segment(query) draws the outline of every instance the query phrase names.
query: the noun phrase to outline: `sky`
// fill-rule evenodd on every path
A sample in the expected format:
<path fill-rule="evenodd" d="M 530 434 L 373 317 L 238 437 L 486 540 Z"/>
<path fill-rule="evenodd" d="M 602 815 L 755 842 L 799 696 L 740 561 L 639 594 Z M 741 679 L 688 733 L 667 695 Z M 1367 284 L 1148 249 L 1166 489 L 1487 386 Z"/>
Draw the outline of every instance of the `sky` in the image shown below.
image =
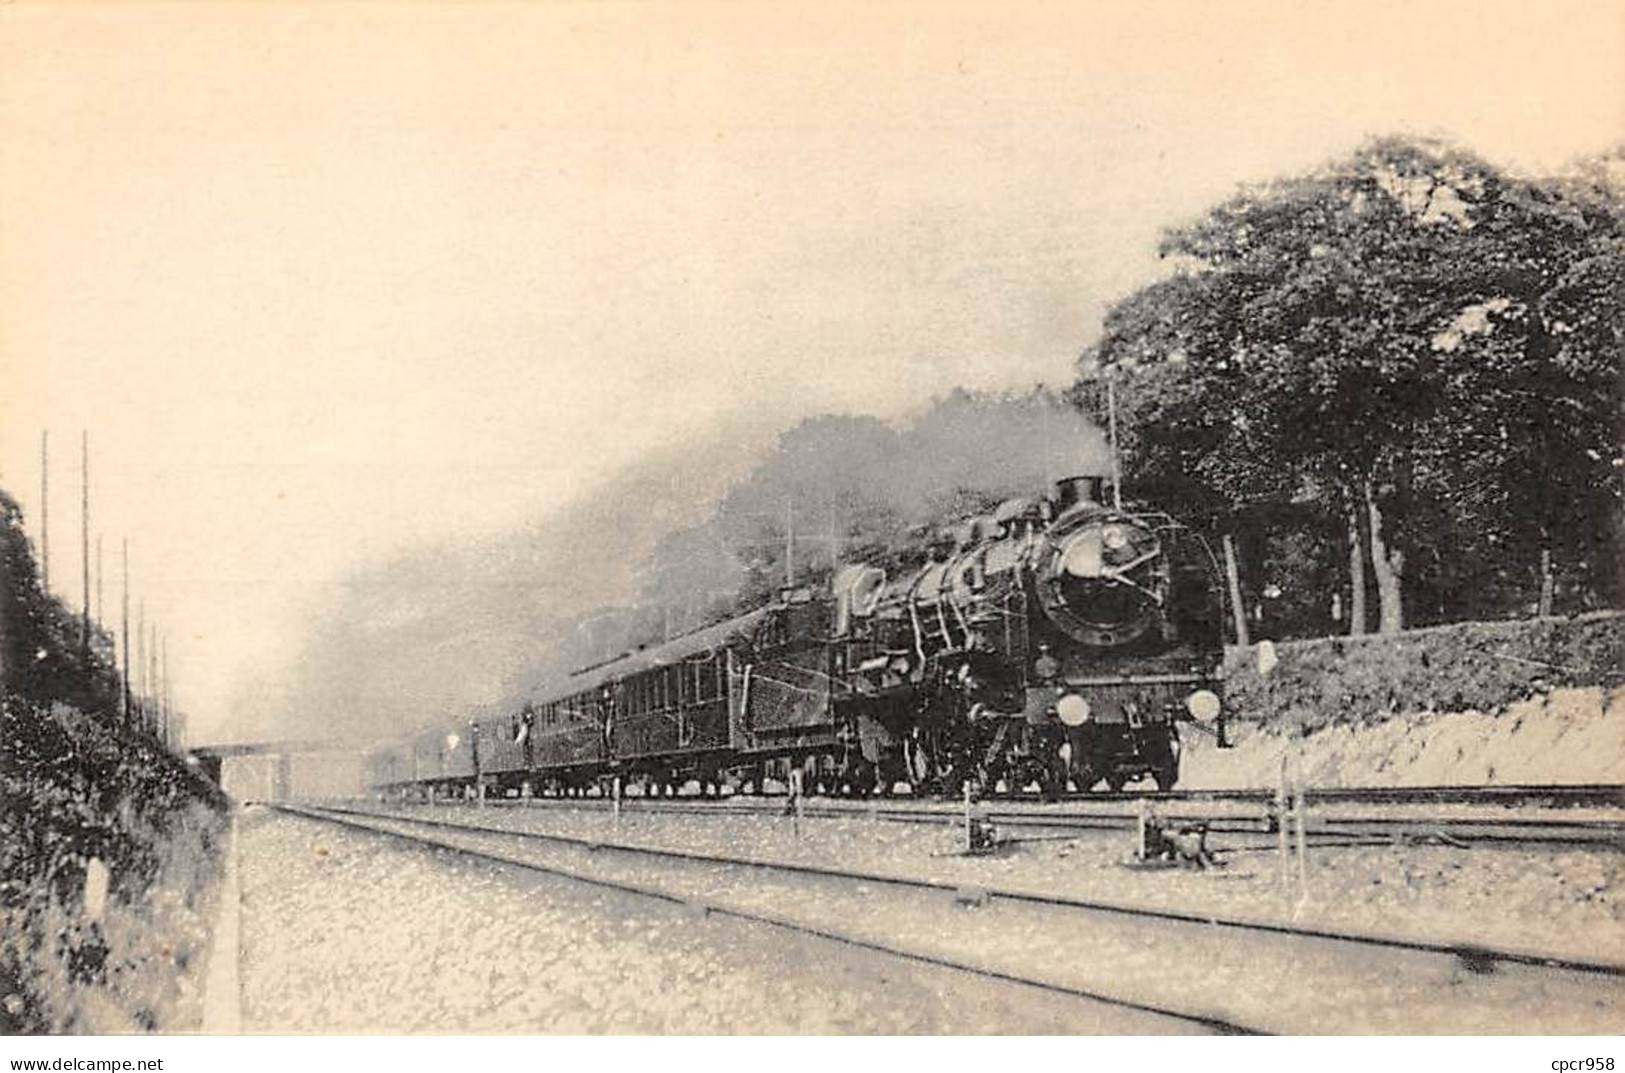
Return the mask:
<path fill-rule="evenodd" d="M 196 742 L 237 738 L 244 683 L 276 679 L 308 640 L 311 613 L 353 574 L 432 542 L 472 541 L 539 521 L 643 459 L 702 442 L 758 450 L 797 418 L 828 411 L 899 417 L 957 386 L 992 390 L 1064 383 L 1111 302 L 1157 276 L 1156 237 L 1246 184 L 1307 170 L 1382 132 L 1445 136 L 1516 171 L 1546 172 L 1625 139 L 1624 2 L 844 3 L 43 3 L 0 3 L 0 481 L 39 531 L 40 433 L 50 430 L 52 588 L 78 604 L 78 435 L 90 432 L 92 530 L 103 537 L 105 619 L 117 624 L 119 541 L 130 540 L 132 601 L 165 631 L 175 692 Z"/>

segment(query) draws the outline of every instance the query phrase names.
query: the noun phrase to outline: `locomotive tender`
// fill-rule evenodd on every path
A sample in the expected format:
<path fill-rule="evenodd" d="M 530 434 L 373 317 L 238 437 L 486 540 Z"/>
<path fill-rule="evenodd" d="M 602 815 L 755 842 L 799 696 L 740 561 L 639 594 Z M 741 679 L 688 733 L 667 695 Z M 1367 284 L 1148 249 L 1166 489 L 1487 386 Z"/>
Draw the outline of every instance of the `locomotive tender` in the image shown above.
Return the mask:
<path fill-rule="evenodd" d="M 616 776 L 658 795 L 695 778 L 709 791 L 726 784 L 757 789 L 799 767 L 808 790 L 865 793 L 907 781 L 918 792 L 957 792 L 964 783 L 1014 792 L 1036 784 L 1047 795 L 1150 777 L 1164 790 L 1178 780 L 1181 723 L 1194 723 L 1223 739 L 1224 707 L 1220 697 L 1223 612 L 1218 564 L 1200 536 L 1162 512 L 1106 506 L 1097 476 L 1059 481 L 1051 499 L 1008 501 L 929 546 L 923 561 L 904 566 L 851 565 L 837 569 L 827 590 L 789 589 L 769 606 L 574 673 L 511 716 L 474 722 L 465 735 L 428 736 L 375 756 L 375 780 L 382 788 L 495 786 L 499 792 L 581 793 Z"/>

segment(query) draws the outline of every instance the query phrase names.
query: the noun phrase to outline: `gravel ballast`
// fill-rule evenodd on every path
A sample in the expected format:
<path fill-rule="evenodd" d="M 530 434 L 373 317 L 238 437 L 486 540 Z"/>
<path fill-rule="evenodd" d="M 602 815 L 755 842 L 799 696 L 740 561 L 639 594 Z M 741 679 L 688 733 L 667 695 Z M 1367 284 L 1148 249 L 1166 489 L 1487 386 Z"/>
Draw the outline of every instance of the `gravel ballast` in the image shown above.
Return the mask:
<path fill-rule="evenodd" d="M 656 886 L 686 897 L 783 917 L 1054 983 L 1207 1015 L 1272 1032 L 1593 1032 L 1616 1022 L 1621 989 L 1618 980 L 1513 967 L 1484 974 L 1451 958 L 1245 934 L 1205 924 L 1174 925 L 1071 913 L 1001 901 L 970 910 L 939 892 L 904 891 L 894 886 L 822 879 L 514 839 L 505 835 L 417 828 L 403 823 L 397 829 L 612 880 Z M 623 818 L 620 838 L 610 839 L 599 822 L 597 835 L 606 841 L 626 841 L 630 825 L 693 845 L 702 837 L 692 817 Z M 526 827 L 538 822 L 531 810 L 419 810 L 442 821 Z M 887 872 L 920 875 L 919 860 L 900 868 L 908 837 L 898 833 Z M 856 868 L 860 831 L 838 860 L 823 863 Z M 926 857 L 946 871 L 958 865 L 1010 863 Z M 763 821 L 733 818 L 707 821 L 726 828 Z M 826 821 L 823 837 L 847 821 Z M 806 820 L 802 844 L 814 841 Z"/>
<path fill-rule="evenodd" d="M 991 984 L 948 970 L 924 966 L 631 895 L 407 847 L 394 841 L 252 808 L 241 816 L 242 1027 L 245 1032 L 534 1033 L 1136 1033 L 1190 1030 L 1191 1026 L 1009 984 Z"/>
<path fill-rule="evenodd" d="M 1293 861 L 1284 884 L 1275 852 L 1256 846 L 1225 853 L 1223 838 L 1215 838 L 1224 867 L 1206 871 L 1123 868 L 1132 836 L 1117 830 L 1025 841 L 996 856 L 961 856 L 962 834 L 949 816 L 942 826 L 890 823 L 860 818 L 806 818 L 796 827 L 788 817 L 671 815 L 626 809 L 617 826 L 605 810 L 541 802 L 529 806 L 404 806 L 399 814 L 722 855 L 754 857 L 929 879 L 966 886 L 1017 890 L 1188 912 L 1385 934 L 1427 941 L 1496 946 L 1582 959 L 1625 962 L 1625 908 L 1620 900 L 1625 854 L 1616 849 L 1488 848 L 1396 844 L 1310 847 L 1302 887 Z"/>

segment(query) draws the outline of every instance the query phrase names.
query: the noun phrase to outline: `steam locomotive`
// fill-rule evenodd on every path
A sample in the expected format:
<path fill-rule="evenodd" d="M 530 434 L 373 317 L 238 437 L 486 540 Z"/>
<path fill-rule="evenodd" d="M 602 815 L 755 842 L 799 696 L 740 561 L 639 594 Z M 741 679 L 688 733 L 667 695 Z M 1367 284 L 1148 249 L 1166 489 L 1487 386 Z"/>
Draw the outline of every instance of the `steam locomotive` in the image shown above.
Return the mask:
<path fill-rule="evenodd" d="M 374 782 L 382 788 L 440 791 L 479 786 L 480 792 L 582 794 L 617 777 L 658 796 L 696 779 L 706 791 L 755 789 L 796 776 L 809 791 L 867 793 L 907 783 L 918 793 L 956 793 L 967 781 L 988 792 L 1088 790 L 1102 784 L 1115 791 L 1147 775 L 1163 790 L 1178 781 L 1181 723 L 1223 737 L 1225 712 L 1218 675 L 1223 645 L 1222 591 L 1216 561 L 1201 536 L 1162 512 L 1106 506 L 1097 476 L 1060 480 L 1051 497 L 1010 500 L 917 549 L 913 562 L 847 565 L 836 570 L 827 589 L 787 589 L 771 604 L 679 638 L 578 671 L 505 718 L 474 721 L 465 734 L 431 735 L 374 754 Z"/>

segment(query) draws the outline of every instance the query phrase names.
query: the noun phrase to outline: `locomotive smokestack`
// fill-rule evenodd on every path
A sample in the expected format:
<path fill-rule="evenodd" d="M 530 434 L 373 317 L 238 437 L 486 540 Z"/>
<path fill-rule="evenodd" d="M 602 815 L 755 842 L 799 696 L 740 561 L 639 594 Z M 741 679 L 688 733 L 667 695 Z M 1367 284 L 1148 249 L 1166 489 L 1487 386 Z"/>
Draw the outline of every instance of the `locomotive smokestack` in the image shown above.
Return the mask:
<path fill-rule="evenodd" d="M 1055 488 L 1055 501 L 1058 514 L 1063 513 L 1082 503 L 1099 504 L 1103 502 L 1102 493 L 1104 478 L 1100 476 L 1072 476 L 1057 480 Z"/>

